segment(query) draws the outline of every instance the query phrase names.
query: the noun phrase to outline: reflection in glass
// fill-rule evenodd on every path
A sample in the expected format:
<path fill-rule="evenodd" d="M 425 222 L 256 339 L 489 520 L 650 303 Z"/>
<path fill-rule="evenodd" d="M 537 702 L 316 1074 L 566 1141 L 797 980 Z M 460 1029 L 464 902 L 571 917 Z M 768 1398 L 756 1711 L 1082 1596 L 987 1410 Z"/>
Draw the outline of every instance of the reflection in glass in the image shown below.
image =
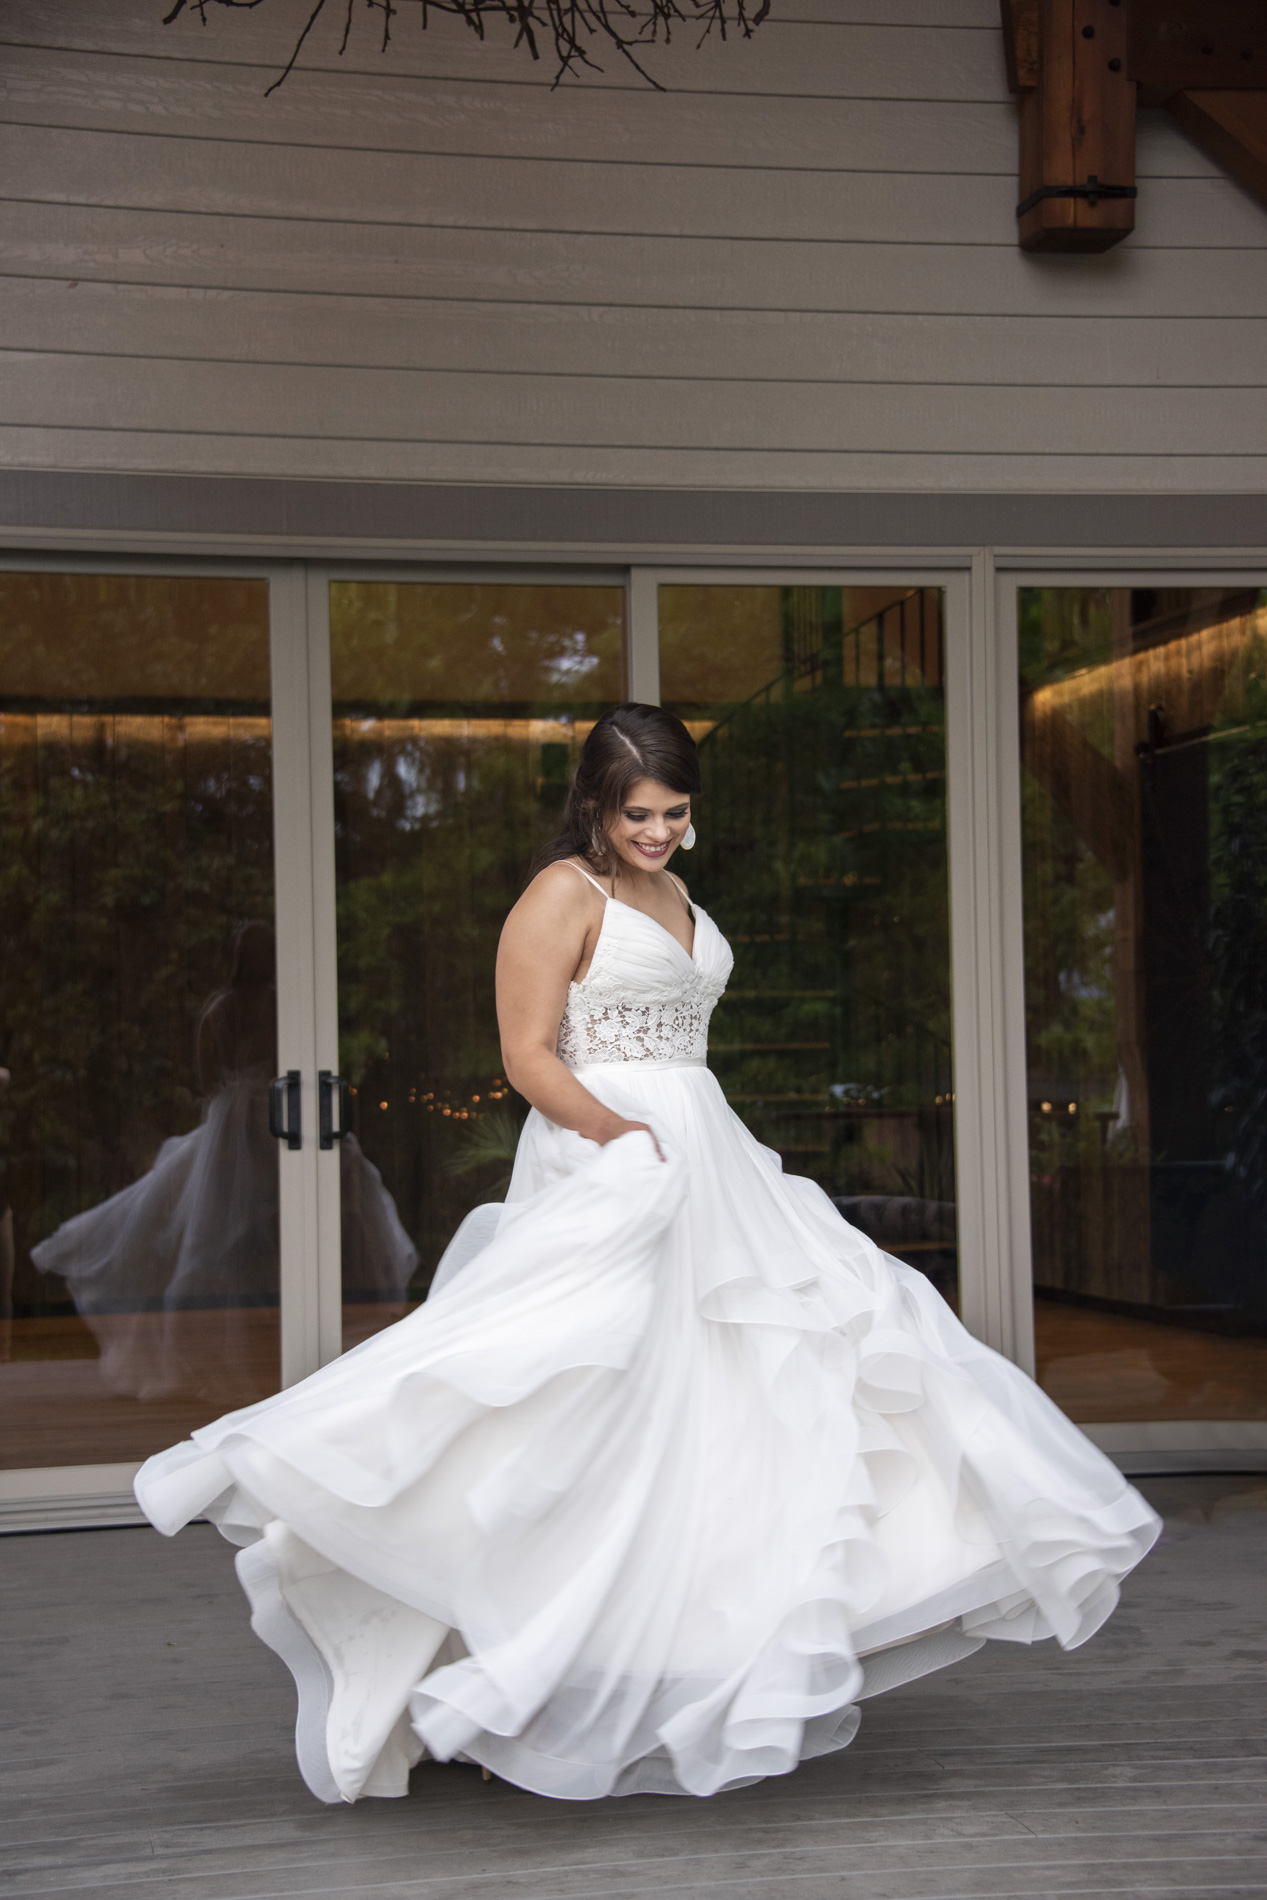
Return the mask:
<path fill-rule="evenodd" d="M 736 1111 L 789 1168 L 818 1180 L 848 1219 L 955 1297 L 956 1263 L 941 595 L 934 589 L 676 585 L 659 589 L 662 701 L 687 722 L 699 742 L 705 787 L 697 823 L 700 845 L 682 871 L 734 945 L 736 972 L 714 1019 L 709 1059 Z"/>
<path fill-rule="evenodd" d="M 507 1183 L 522 1110 L 503 1079 L 493 1006 L 494 961 L 502 921 L 526 881 L 531 859 L 555 826 L 575 757 L 597 714 L 623 697 L 623 589 L 582 586 L 339 582 L 330 589 L 335 774 L 340 1072 L 352 1083 L 352 1124 L 367 1161 L 360 1191 L 397 1225 L 399 1278 L 384 1275 L 382 1246 L 349 1247 L 347 1170 L 344 1174 L 344 1343 L 351 1346 L 423 1296 L 439 1257 L 471 1206 L 500 1198 Z"/>
<path fill-rule="evenodd" d="M 1267 606 L 1267 596 L 1246 590 L 1041 588 L 1020 592 L 1025 937 L 1032 1223 L 1039 1379 L 1072 1416 L 1083 1422 L 1267 1417 Z"/>
<path fill-rule="evenodd" d="M 0 1380 L 0 1458 L 7 1467 L 138 1460 L 231 1406 L 268 1394 L 277 1386 L 277 1151 L 267 1132 L 266 1085 L 276 1060 L 267 586 L 259 581 L 11 573 L 0 577 L 0 1059 L 11 1078 L 0 1097 L 0 1266 L 8 1287 Z"/>
<path fill-rule="evenodd" d="M 163 1141 L 152 1168 L 120 1192 L 72 1217 L 29 1251 L 38 1272 L 60 1277 L 98 1342 L 100 1379 L 108 1391 L 148 1400 L 181 1392 L 246 1401 L 258 1395 L 244 1310 L 276 1304 L 278 1245 L 277 1149 L 268 1129 L 267 1088 L 276 1067 L 274 940 L 270 926 L 252 921 L 237 933 L 229 984 L 209 998 L 196 1026 L 197 1076 L 205 1107 L 198 1127 Z"/>

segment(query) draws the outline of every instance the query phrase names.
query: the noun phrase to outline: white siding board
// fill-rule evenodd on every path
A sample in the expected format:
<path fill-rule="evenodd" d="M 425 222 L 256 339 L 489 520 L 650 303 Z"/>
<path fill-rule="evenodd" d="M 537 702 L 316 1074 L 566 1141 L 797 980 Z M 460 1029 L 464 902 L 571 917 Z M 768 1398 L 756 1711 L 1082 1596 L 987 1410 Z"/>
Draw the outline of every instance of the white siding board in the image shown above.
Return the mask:
<path fill-rule="evenodd" d="M 1123 247 L 1097 257 L 1030 259 L 1009 246 L 872 245 L 503 231 L 497 232 L 315 224 L 281 220 L 196 217 L 12 203 L 0 206 L 0 269 L 36 275 L 294 291 L 354 290 L 360 294 L 471 300 L 541 301 L 638 307 L 1097 317 L 1123 320 L 1151 314 L 1193 318 L 1258 317 L 1267 309 L 1267 249 L 1201 252 Z"/>
<path fill-rule="evenodd" d="M 10 48 L 0 68 L 0 117 L 13 122 L 141 132 L 168 137 L 240 138 L 265 144 L 569 156 L 591 162 L 632 157 L 645 162 L 823 165 L 870 170 L 1014 172 L 1016 161 L 1015 104 L 1008 98 L 954 101 L 839 99 L 821 94 L 806 98 L 673 92 L 594 85 L 552 92 L 546 87 L 425 79 L 396 82 L 349 73 L 306 74 L 265 101 L 256 74 L 229 67 L 64 56 Z"/>
<path fill-rule="evenodd" d="M 630 163 L 596 166 L 546 159 L 299 150 L 275 150 L 262 165 L 258 148 L 238 141 L 167 141 L 157 170 L 153 139 L 128 134 L 0 125 L 0 169 L 8 198 L 140 210 L 425 226 L 707 236 L 797 238 L 820 241 L 885 241 L 898 231 L 906 244 L 969 242 L 1015 248 L 1015 179 L 1007 176 L 709 167 L 654 167 Z M 1133 246 L 1267 247 L 1267 212 L 1223 178 L 1173 178 L 1142 186 Z"/>
<path fill-rule="evenodd" d="M 265 33 L 270 53 L 286 56 L 311 9 L 312 0 L 295 0 L 285 26 L 277 25 L 284 15 L 275 9 L 255 20 L 244 20 L 229 10 L 209 4 L 205 26 L 190 12 L 165 29 L 146 0 L 116 0 L 104 26 L 102 0 L 60 0 L 54 9 L 43 0 L 6 0 L 0 8 L 0 35 L 7 41 L 72 50 L 101 50 L 186 60 L 230 61 L 260 58 Z M 998 0 L 781 0 L 775 0 L 766 27 L 840 25 L 998 32 Z M 412 71 L 425 63 L 429 34 L 444 21 L 434 19 L 425 36 L 406 12 L 395 28 L 386 60 Z M 381 65 L 381 24 L 367 16 L 343 58 L 371 67 Z M 309 36 L 307 51 L 318 63 L 337 61 L 343 21 L 328 7 L 329 19 Z"/>
<path fill-rule="evenodd" d="M 874 17 L 863 24 L 780 23 L 776 14 L 746 39 L 732 32 L 703 39 L 686 25 L 668 43 L 639 49 L 643 71 L 675 92 L 958 100 L 1008 97 L 999 29 L 928 26 L 916 29 Z M 115 62 L 153 69 L 160 84 L 162 68 L 238 70 L 260 99 L 288 60 L 311 5 L 301 6 L 292 25 L 272 10 L 253 19 L 210 6 L 207 30 L 194 21 L 164 33 L 156 13 L 134 16 L 134 29 L 124 37 L 96 29 L 64 49 L 44 31 L 39 6 L 9 4 L 0 15 L 0 39 L 18 51 L 74 64 L 74 48 L 85 46 L 79 63 L 107 79 Z M 542 41 L 539 61 L 514 45 L 517 28 L 509 21 L 490 20 L 483 44 L 458 19 L 434 13 L 425 34 L 404 24 L 383 56 L 372 20 L 356 17 L 346 53 L 340 58 L 341 9 L 332 7 L 307 42 L 301 62 L 280 90 L 302 92 L 314 77 L 372 77 L 383 86 L 412 87 L 417 78 L 511 84 L 551 93 L 558 63 Z M 621 56 L 593 42 L 600 69 L 565 79 L 558 91 L 623 89 L 642 96 L 651 88 Z M 81 10 L 58 1 L 63 33 L 68 15 Z"/>
<path fill-rule="evenodd" d="M 1128 242 L 1131 250 L 1150 249 L 1267 248 L 1267 209 L 1222 176 L 1203 178 L 1153 178 L 1145 175 L 1139 178 L 1135 232 Z"/>
<path fill-rule="evenodd" d="M 907 243 L 969 241 L 1013 244 L 1015 186 L 1011 178 L 718 167 L 675 168 L 627 163 L 597 166 L 546 159 L 275 149 L 262 164 L 259 148 L 236 142 L 164 142 L 162 171 L 156 170 L 154 140 L 130 135 L 6 125 L 0 129 L 0 169 L 9 198 L 168 211 L 412 225 L 801 238 L 823 240 L 883 240 L 899 230 Z M 1210 187 L 1198 179 L 1177 187 L 1195 199 L 1185 223 L 1197 238 L 1208 226 Z M 1246 218 L 1233 236 L 1253 228 Z"/>
<path fill-rule="evenodd" d="M 772 15 L 782 23 L 807 21 L 817 24 L 835 23 L 864 25 L 880 22 L 887 26 L 927 27 L 942 30 L 952 27 L 996 30 L 998 25 L 998 0 L 782 0 Z"/>
<path fill-rule="evenodd" d="M 468 481 L 1162 490 L 1261 487 L 1267 470 L 1267 217 L 1158 113 L 1140 114 L 1138 233 L 1104 257 L 1029 259 L 1015 249 L 1016 108 L 1005 92 L 995 0 L 793 0 L 754 39 L 692 51 L 689 33 L 655 56 L 673 91 L 660 94 L 618 70 L 551 92 L 551 71 L 442 19 L 423 37 L 406 17 L 386 58 L 363 29 L 340 64 L 326 39 L 272 100 L 263 96 L 311 0 L 253 15 L 217 8 L 165 32 L 149 0 L 0 0 L 0 117 L 0 274 L 0 464 Z"/>
<path fill-rule="evenodd" d="M 212 78 L 178 64 L 113 60 L 104 74 L 90 57 L 59 65 L 46 54 L 9 48 L 0 69 L 0 117 L 19 124 L 144 134 L 175 140 L 241 140 L 249 146 L 291 144 L 306 148 L 573 158 L 594 165 L 624 162 L 919 173 L 980 172 L 1015 179 L 1017 161 L 1016 107 L 1012 100 L 941 102 L 734 97 L 593 88 L 554 93 L 528 87 L 423 80 L 387 87 L 353 74 L 311 75 L 264 101 L 252 78 L 232 68 L 216 69 Z M 1137 155 L 1140 177 L 1224 177 L 1161 111 L 1139 113 Z"/>
<path fill-rule="evenodd" d="M 132 429 L 372 440 L 509 441 L 667 449 L 874 451 L 988 454 L 1027 453 L 1036 436 L 1052 454 L 1092 456 L 1107 444 L 1118 454 L 1256 455 L 1267 441 L 1267 390 L 1030 387 L 1021 402 L 1010 386 L 886 385 L 563 376 L 365 369 L 269 363 L 168 362 L 159 376 L 146 358 L 112 357 L 103 378 L 101 357 L 2 351 L 0 355 L 0 422 L 30 426 L 107 426 L 121 416 Z"/>
<path fill-rule="evenodd" d="M 265 100 L 250 70 L 218 65 L 212 75 L 176 61 L 62 60 L 39 49 L 9 46 L 0 69 L 0 116 L 18 122 L 177 137 L 358 148 L 579 158 L 588 162 L 719 163 L 872 171 L 989 171 L 1012 178 L 1016 169 L 1016 107 L 1011 99 L 848 99 L 823 98 L 821 70 L 812 73 L 816 95 L 787 100 L 758 93 L 656 93 L 645 87 L 541 87 L 425 79 L 385 86 L 351 72 L 307 75 Z M 1138 123 L 1138 168 L 1142 177 L 1222 177 L 1161 110 L 1142 110 Z"/>
<path fill-rule="evenodd" d="M 1193 144 L 1166 112 L 1160 109 L 1139 109 L 1136 122 L 1136 148 L 1137 176 L 1140 180 L 1151 178 L 1201 177 L 1219 181 L 1224 186 L 1236 190 L 1222 170 Z"/>
<path fill-rule="evenodd" d="M 235 143 L 165 141 L 163 171 L 154 169 L 154 140 L 130 135 L 11 126 L 0 128 L 0 166 L 12 199 L 239 215 L 472 227 L 881 240 L 900 230 L 906 243 L 965 241 L 1011 243 L 1015 185 L 1004 177 L 693 166 L 684 168 L 626 163 L 598 166 L 547 159 L 272 149 L 263 165 L 258 147 Z M 1216 195 L 1204 180 L 1169 187 L 1193 199 L 1185 225 L 1199 239 Z M 1246 239 L 1255 229 L 1249 216 L 1226 237 Z"/>
<path fill-rule="evenodd" d="M 366 442 L 323 437 L 193 436 L 186 432 L 5 427 L 0 423 L 0 465 L 25 468 L 164 472 L 449 483 L 645 486 L 654 487 L 870 491 L 1195 493 L 1262 492 L 1263 456 L 1142 456 L 1103 451 L 1093 456 L 1024 451 L 1011 455 L 880 452 L 781 450 L 744 451 L 639 449 L 511 442 L 496 443 Z"/>
<path fill-rule="evenodd" d="M 792 314 L 782 311 L 674 311 L 544 304 L 435 302 L 156 287 L 0 277 L 0 336 L 15 350 L 141 356 L 157 363 L 210 359 L 384 368 L 592 375 L 675 377 L 925 384 L 933 363 L 943 384 L 1225 387 L 1267 383 L 1267 318 L 1127 321 L 1091 319 Z"/>

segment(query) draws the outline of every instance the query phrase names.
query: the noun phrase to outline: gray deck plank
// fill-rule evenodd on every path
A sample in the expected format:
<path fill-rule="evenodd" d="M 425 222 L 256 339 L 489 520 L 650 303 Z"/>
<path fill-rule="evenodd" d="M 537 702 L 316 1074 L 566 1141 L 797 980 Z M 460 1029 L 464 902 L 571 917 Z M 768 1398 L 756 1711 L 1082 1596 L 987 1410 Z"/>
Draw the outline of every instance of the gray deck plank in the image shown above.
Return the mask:
<path fill-rule="evenodd" d="M 1127 1586 L 1119 1614 L 1081 1651 L 994 1645 L 952 1669 L 867 1704 L 854 1747 L 783 1778 L 704 1802 L 647 1798 L 574 1804 L 544 1801 L 460 1767 L 421 1767 L 406 1800 L 327 1809 L 306 1793 L 293 1765 L 293 1693 L 284 1669 L 250 1634 L 228 1547 L 203 1525 L 170 1542 L 133 1529 L 11 1538 L 0 1547 L 0 1690 L 10 1717 L 0 1739 L 0 1893 L 5 1899 L 278 1900 L 606 1900 L 652 1892 L 685 1900 L 971 1900 L 1267 1894 L 1267 1618 L 1267 1484 L 1245 1477 L 1163 1480 L 1145 1487 L 1168 1519 L 1163 1543 Z"/>
<path fill-rule="evenodd" d="M 585 1855 L 512 1864 L 501 1854 L 467 1855 L 459 1866 L 450 1855 L 431 1856 L 364 1854 L 283 1866 L 253 1860 L 204 1872 L 132 1861 L 9 1886 L 13 1894 L 183 1893 L 189 1900 L 245 1900 L 252 1894 L 338 1893 L 373 1888 L 459 1895 L 475 1900 L 491 1891 L 521 1891 L 566 1897 L 604 1889 L 724 1886 L 762 1879 L 773 1892 L 774 1882 L 903 1878 L 918 1887 L 949 1875 L 971 1876 L 980 1883 L 1013 1882 L 1022 1874 L 1048 1881 L 1069 1881 L 1090 1870 L 1153 1882 L 1172 1879 L 1178 1869 L 1207 1876 L 1217 1868 L 1239 1879 L 1263 1876 L 1264 1832 L 1193 1835 L 1180 1851 L 1161 1851 L 1162 1845 L 1147 1834 L 1079 1842 L 1076 1851 L 1058 1851 L 1055 1842 L 1016 1838 L 919 1844 L 876 1842 L 846 1853 L 838 1846 L 810 1850 L 785 1844 L 756 1851 L 675 1853 L 647 1852 L 635 1858 Z"/>

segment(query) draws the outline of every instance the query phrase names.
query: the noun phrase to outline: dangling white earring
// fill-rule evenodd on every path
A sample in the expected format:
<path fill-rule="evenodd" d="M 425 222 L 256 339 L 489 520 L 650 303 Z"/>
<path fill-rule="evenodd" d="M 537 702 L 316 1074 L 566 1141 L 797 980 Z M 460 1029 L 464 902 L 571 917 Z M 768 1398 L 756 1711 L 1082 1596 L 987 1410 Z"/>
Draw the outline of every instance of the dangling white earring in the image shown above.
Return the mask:
<path fill-rule="evenodd" d="M 693 823 L 690 823 L 681 841 L 681 848 L 689 851 L 695 846 L 696 840 L 696 832 Z"/>

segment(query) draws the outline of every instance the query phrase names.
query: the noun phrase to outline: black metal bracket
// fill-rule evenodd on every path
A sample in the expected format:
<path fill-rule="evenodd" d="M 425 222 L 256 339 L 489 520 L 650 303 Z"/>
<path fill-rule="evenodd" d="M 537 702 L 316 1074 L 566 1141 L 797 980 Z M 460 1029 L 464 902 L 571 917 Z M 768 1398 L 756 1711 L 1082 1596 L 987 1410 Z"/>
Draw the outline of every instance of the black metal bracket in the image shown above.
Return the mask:
<path fill-rule="evenodd" d="M 298 1069 L 290 1069 L 285 1075 L 273 1079 L 269 1085 L 268 1114 L 269 1132 L 274 1138 L 285 1141 L 289 1150 L 300 1150 L 302 1142 L 301 1073 Z"/>
<path fill-rule="evenodd" d="M 1044 186 L 1032 191 L 1016 208 L 1016 217 L 1021 217 L 1044 199 L 1082 199 L 1094 207 L 1101 199 L 1133 199 L 1137 197 L 1137 187 L 1101 183 L 1096 175 L 1091 174 L 1084 185 Z"/>
<path fill-rule="evenodd" d="M 321 1070 L 318 1077 L 319 1125 L 319 1147 L 324 1150 L 332 1149 L 336 1141 L 342 1141 L 350 1132 L 349 1098 L 350 1094 L 349 1084 L 344 1078 L 330 1071 Z M 333 1099 L 336 1088 L 339 1096 L 339 1126 L 335 1128 L 333 1116 Z"/>

